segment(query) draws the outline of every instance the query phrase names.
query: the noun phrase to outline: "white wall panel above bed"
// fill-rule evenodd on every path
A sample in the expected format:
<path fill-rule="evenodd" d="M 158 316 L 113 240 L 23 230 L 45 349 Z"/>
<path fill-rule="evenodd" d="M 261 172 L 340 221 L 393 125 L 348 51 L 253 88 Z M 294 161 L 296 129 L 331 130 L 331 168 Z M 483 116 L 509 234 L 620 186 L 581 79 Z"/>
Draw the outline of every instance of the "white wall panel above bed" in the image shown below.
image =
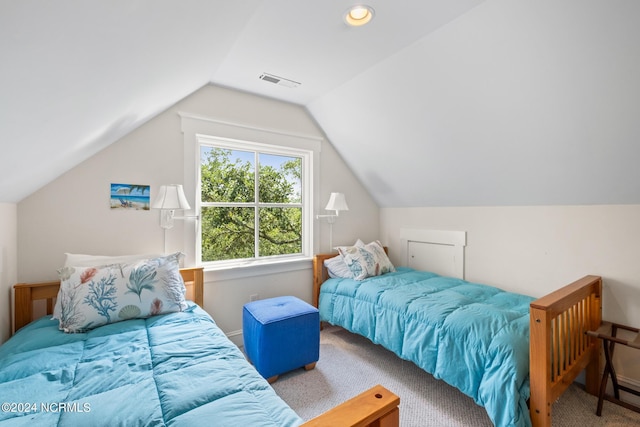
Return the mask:
<path fill-rule="evenodd" d="M 434 272 L 440 275 L 464 279 L 464 248 L 466 244 L 466 231 L 407 229 L 402 228 L 400 233 L 401 239 L 401 246 L 403 251 L 402 258 L 406 266 L 416 269 Z"/>

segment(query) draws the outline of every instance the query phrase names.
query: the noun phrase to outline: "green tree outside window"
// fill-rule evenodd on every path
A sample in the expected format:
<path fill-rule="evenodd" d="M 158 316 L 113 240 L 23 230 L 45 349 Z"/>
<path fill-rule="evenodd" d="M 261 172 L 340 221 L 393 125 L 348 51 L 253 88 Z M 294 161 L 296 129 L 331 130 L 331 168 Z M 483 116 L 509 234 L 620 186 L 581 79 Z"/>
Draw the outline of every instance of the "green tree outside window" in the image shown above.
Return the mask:
<path fill-rule="evenodd" d="M 298 157 L 231 149 L 202 145 L 200 150 L 201 174 L 202 261 L 204 262 L 298 254 L 302 253 L 302 159 Z"/>

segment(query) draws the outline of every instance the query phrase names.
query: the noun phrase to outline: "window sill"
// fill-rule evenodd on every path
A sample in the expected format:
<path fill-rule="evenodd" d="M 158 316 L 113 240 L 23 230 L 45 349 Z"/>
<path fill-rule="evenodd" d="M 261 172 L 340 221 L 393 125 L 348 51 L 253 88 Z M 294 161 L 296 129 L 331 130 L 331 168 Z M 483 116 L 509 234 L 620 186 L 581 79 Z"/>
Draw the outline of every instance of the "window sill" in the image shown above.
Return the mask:
<path fill-rule="evenodd" d="M 276 274 L 308 269 L 312 269 L 312 258 L 297 258 L 284 261 L 279 261 L 264 263 L 258 263 L 252 262 L 241 264 L 241 263 L 220 267 L 205 267 L 204 271 L 205 277 L 205 282 L 210 282 L 231 280 L 265 275 L 270 274 Z"/>

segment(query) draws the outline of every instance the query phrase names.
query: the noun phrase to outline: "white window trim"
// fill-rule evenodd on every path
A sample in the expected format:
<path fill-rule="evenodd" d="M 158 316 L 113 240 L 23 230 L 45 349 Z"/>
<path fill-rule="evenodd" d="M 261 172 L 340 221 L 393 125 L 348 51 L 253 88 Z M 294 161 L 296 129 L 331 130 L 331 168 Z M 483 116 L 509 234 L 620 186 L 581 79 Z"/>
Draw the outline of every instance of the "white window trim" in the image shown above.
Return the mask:
<path fill-rule="evenodd" d="M 313 214 L 318 203 L 319 175 L 319 165 L 322 137 L 290 133 L 277 130 L 257 127 L 209 118 L 180 112 L 182 130 L 184 138 L 184 188 L 187 199 L 199 211 L 200 206 L 195 205 L 200 184 L 199 177 L 200 160 L 199 151 L 199 140 L 204 137 L 237 142 L 245 141 L 257 145 L 281 147 L 299 152 L 311 152 L 312 170 L 303 190 L 307 210 L 303 223 L 303 239 L 309 239 L 303 242 L 303 252 L 302 256 L 282 257 L 273 259 L 241 260 L 236 263 L 219 264 L 217 267 L 206 265 L 204 270 L 216 272 L 215 276 L 221 276 L 230 278 L 245 277 L 289 271 L 299 269 L 303 265 L 308 265 L 313 253 L 318 251 L 318 245 L 314 236 L 319 230 Z M 196 227 L 185 227 L 184 233 L 185 265 L 200 265 L 200 224 Z"/>

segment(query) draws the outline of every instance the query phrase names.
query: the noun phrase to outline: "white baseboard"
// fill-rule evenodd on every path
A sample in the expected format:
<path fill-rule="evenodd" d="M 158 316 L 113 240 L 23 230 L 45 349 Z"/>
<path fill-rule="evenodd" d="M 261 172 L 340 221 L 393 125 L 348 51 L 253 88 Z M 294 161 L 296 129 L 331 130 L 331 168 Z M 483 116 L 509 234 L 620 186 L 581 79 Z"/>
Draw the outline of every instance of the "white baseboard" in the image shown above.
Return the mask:
<path fill-rule="evenodd" d="M 640 389 L 640 381 L 638 380 L 619 375 L 618 377 L 618 381 L 622 383 L 624 383 L 623 382 L 632 387 Z"/>
<path fill-rule="evenodd" d="M 242 348 L 244 344 L 243 337 L 243 331 L 241 330 L 234 330 L 236 331 L 231 331 L 227 333 L 226 334 L 227 337 L 236 345 L 241 348 Z"/>
<path fill-rule="evenodd" d="M 630 388 L 636 390 L 640 390 L 640 381 L 630 378 L 624 376 L 618 375 L 618 382 L 619 384 Z M 633 394 L 621 391 L 621 400 L 640 406 L 640 397 Z M 607 393 L 613 395 L 613 389 L 610 380 L 608 383 Z"/>

